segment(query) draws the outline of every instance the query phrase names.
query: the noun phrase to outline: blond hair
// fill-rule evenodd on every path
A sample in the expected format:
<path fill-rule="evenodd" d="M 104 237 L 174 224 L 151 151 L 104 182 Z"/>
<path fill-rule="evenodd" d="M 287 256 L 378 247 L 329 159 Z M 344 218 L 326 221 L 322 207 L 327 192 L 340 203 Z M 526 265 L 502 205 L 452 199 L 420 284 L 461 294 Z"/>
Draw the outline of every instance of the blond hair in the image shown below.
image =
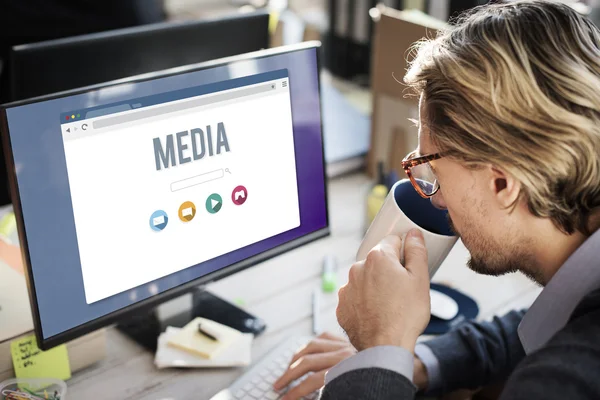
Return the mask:
<path fill-rule="evenodd" d="M 600 31 L 589 21 L 564 4 L 547 1 L 517 1 L 506 4 L 495 4 L 478 7 L 460 18 L 456 24 L 433 39 L 415 44 L 416 56 L 405 77 L 405 82 L 424 96 L 425 122 L 430 129 L 430 137 L 442 153 L 473 167 L 490 163 L 504 169 L 521 182 L 529 210 L 536 216 L 550 218 L 563 231 L 570 234 L 577 230 L 587 235 L 593 231 L 591 219 L 600 209 Z"/>

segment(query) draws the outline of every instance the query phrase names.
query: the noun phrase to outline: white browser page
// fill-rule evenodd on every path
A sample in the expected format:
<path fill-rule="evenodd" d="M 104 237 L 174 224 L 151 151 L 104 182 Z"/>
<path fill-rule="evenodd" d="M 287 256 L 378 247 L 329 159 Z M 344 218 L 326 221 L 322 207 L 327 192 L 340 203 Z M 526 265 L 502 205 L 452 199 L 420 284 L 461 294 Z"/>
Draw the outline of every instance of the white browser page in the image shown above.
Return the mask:
<path fill-rule="evenodd" d="M 93 121 L 108 117 L 101 117 L 63 126 L 63 138 L 86 300 L 89 304 L 300 226 L 299 206 L 290 97 L 287 79 L 274 82 L 279 89 L 184 110 L 95 129 Z M 116 115 L 140 112 L 134 110 Z"/>

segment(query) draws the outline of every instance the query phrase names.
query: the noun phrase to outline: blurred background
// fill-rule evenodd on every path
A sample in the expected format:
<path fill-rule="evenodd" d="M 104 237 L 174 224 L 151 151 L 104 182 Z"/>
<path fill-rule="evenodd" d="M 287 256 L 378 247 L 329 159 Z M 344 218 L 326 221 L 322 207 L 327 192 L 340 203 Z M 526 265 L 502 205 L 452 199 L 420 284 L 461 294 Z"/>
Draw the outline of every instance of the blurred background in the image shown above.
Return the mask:
<path fill-rule="evenodd" d="M 0 104 L 59 92 L 151 72 L 308 40 L 322 41 L 322 103 L 326 162 L 329 176 L 333 176 L 364 167 L 372 178 L 383 181 L 384 175 L 401 171 L 398 167 L 405 152 L 414 147 L 415 136 L 409 133 L 408 118 L 416 116 L 414 99 L 406 99 L 398 82 L 403 77 L 409 45 L 424 36 L 432 35 L 459 14 L 489 0 L 0 0 Z M 594 21 L 598 21 L 597 4 L 600 0 L 563 0 Z M 9 203 L 4 162 L 0 162 L 0 205 Z"/>
<path fill-rule="evenodd" d="M 379 3 L 398 10 L 419 10 L 435 18 L 445 21 L 465 10 L 487 2 L 485 0 L 370 0 L 0 0 L 0 103 L 14 100 L 9 93 L 8 75 L 10 71 L 9 53 L 12 46 L 148 24 L 221 18 L 229 15 L 266 9 L 273 17 L 271 23 L 271 33 L 275 32 L 279 18 L 287 24 L 286 29 L 280 29 L 279 35 L 271 45 L 289 44 L 307 39 L 321 39 L 325 46 L 325 67 L 334 74 L 366 86 L 369 86 L 369 75 L 373 19 L 369 12 Z M 594 18 L 595 3 L 600 0 L 564 0 Z M 311 30 L 307 36 L 303 33 L 306 25 Z M 78 63 L 74 57 L 71 62 Z"/>

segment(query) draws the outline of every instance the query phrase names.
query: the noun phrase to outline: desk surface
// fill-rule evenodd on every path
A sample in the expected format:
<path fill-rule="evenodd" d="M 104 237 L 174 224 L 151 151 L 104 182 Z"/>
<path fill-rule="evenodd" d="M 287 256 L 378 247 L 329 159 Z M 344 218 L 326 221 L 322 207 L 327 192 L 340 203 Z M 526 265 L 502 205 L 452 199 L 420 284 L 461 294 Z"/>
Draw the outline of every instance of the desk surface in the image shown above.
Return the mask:
<path fill-rule="evenodd" d="M 265 319 L 268 325 L 267 331 L 253 342 L 253 359 L 257 360 L 280 341 L 292 334 L 311 334 L 311 293 L 320 283 L 320 270 L 323 257 L 327 254 L 335 254 L 339 263 L 339 279 L 342 284 L 347 278 L 347 273 L 364 232 L 365 197 L 370 185 L 368 178 L 361 173 L 332 180 L 329 187 L 331 236 L 287 253 L 210 285 L 210 290 L 227 299 L 243 298 L 249 311 Z M 68 384 L 69 399 L 90 399 L 94 398 L 127 400 L 138 399 L 207 399 L 232 382 L 243 372 L 243 368 L 186 370 L 178 369 L 157 370 L 152 362 L 154 356 L 113 328 L 107 329 L 107 357 L 96 365 L 75 374 Z M 481 320 L 514 308 L 527 307 L 535 298 L 541 289 L 518 273 L 499 277 L 478 276 L 464 265 L 469 254 L 459 241 L 433 280 L 453 286 L 475 298 L 479 303 Z M 342 332 L 335 318 L 337 294 L 324 294 L 321 302 L 322 328 L 337 333 Z"/>

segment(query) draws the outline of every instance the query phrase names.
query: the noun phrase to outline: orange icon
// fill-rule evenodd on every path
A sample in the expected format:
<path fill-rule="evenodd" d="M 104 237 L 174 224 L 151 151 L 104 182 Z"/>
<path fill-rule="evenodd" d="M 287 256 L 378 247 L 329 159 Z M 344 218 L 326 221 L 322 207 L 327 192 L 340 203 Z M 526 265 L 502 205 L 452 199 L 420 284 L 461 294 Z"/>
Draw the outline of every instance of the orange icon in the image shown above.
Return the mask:
<path fill-rule="evenodd" d="M 182 203 L 179 209 L 178 215 L 181 221 L 184 222 L 190 222 L 195 216 L 196 212 L 196 208 L 195 204 L 189 201 L 185 201 L 187 202 Z"/>

